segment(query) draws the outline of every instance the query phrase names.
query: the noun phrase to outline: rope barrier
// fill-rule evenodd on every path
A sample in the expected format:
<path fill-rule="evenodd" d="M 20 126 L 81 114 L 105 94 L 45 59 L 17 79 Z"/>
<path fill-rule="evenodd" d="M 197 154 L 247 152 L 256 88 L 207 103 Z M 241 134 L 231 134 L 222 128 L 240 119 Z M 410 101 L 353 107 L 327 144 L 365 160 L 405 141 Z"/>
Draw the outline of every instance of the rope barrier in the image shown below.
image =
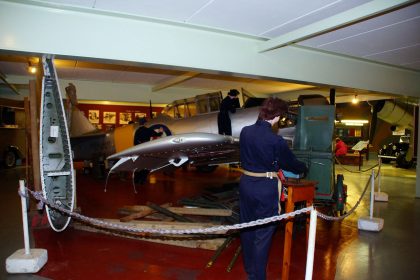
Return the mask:
<path fill-rule="evenodd" d="M 205 228 L 185 229 L 180 230 L 170 229 L 138 228 L 138 227 L 125 226 L 82 215 L 81 214 L 64 209 L 57 205 L 46 200 L 41 192 L 35 192 L 27 188 L 27 191 L 36 199 L 43 202 L 45 205 L 79 220 L 81 220 L 90 224 L 104 228 L 123 231 L 123 232 L 136 233 L 142 233 L 171 234 L 189 234 L 208 233 L 240 229 L 258 226 L 290 218 L 311 211 L 314 207 L 307 207 L 288 213 L 265 218 L 254 221 L 231 225 L 224 225 Z M 20 196 L 24 194 L 19 192 Z"/>
<path fill-rule="evenodd" d="M 351 173 L 363 173 L 369 171 L 378 166 L 380 166 L 379 163 L 369 168 L 364 170 L 356 171 L 348 169 L 342 165 L 342 164 L 337 157 L 334 157 L 337 162 L 339 163 L 340 167 L 347 171 Z"/>
<path fill-rule="evenodd" d="M 335 217 L 326 215 L 317 211 L 317 215 L 321 218 L 325 220 L 334 221 L 342 220 L 347 217 L 351 215 L 356 209 L 357 208 L 366 192 L 369 185 L 370 180 L 371 182 L 371 177 L 369 177 L 369 179 L 359 199 L 350 211 L 349 210 L 346 214 L 339 217 Z"/>
<path fill-rule="evenodd" d="M 133 233 L 146 233 L 169 234 L 187 234 L 208 233 L 220 231 L 226 231 L 251 227 L 267 224 L 296 216 L 311 211 L 315 207 L 307 207 L 288 213 L 282 215 L 278 215 L 245 223 L 230 225 L 215 226 L 206 228 L 186 229 L 180 230 L 168 229 L 164 230 L 160 229 L 131 227 L 104 221 L 103 220 L 89 217 L 62 208 L 58 205 L 50 202 L 44 198 L 42 192 L 36 192 L 26 188 L 29 193 L 38 201 L 38 209 L 41 209 L 43 204 L 62 213 L 64 213 L 74 218 L 99 227 Z M 339 217 L 330 216 L 322 213 L 320 211 L 316 211 L 318 217 L 328 221 L 337 221 L 342 220 L 351 215 L 359 205 L 366 192 L 372 177 L 369 178 L 360 197 L 354 206 L 346 214 Z M 381 164 L 379 163 L 368 169 L 354 173 L 362 173 L 370 170 L 378 166 L 379 166 L 375 179 L 379 176 L 381 168 Z M 26 196 L 19 191 L 18 192 L 20 196 Z"/>
<path fill-rule="evenodd" d="M 360 197 L 354 206 L 346 214 L 339 217 L 335 217 L 326 215 L 317 211 L 317 215 L 321 218 L 325 220 L 334 221 L 342 220 L 351 215 L 356 209 L 360 203 L 366 192 L 370 182 L 371 182 L 372 177 L 370 175 L 368 180 Z M 380 162 L 369 168 L 365 170 L 354 172 L 356 171 L 351 171 L 343 167 L 337 158 L 335 157 L 340 165 L 343 169 L 352 173 L 363 173 L 373 169 L 374 168 L 378 166 L 379 166 L 378 171 L 374 179 L 376 179 L 379 175 L 381 170 L 381 166 Z"/>

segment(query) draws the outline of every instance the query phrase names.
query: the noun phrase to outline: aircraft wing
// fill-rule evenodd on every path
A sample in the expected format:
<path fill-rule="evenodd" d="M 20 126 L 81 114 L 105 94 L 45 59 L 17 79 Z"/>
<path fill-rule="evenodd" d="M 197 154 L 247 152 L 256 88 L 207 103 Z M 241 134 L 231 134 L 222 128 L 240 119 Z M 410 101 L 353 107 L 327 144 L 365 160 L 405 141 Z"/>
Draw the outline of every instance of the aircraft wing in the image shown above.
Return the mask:
<path fill-rule="evenodd" d="M 209 133 L 203 133 L 197 132 L 193 133 L 180 134 L 161 138 L 140 144 L 112 155 L 107 158 L 110 161 L 117 161 L 112 167 L 110 171 L 129 171 L 147 169 L 154 171 L 167 167 L 172 166 L 178 167 L 187 162 L 195 166 L 208 165 L 212 165 L 224 163 L 239 162 L 239 139 L 235 137 Z"/>

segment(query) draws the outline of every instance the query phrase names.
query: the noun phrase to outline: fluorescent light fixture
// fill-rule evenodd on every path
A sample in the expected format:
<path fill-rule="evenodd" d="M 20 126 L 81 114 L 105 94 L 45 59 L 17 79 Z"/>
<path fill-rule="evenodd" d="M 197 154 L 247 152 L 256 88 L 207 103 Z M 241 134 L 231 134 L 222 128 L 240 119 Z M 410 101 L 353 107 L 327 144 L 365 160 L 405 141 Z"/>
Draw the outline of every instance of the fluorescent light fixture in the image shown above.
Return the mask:
<path fill-rule="evenodd" d="M 361 123 L 345 123 L 346 126 L 363 126 L 363 124 Z"/>
<path fill-rule="evenodd" d="M 361 120 L 353 119 L 355 120 L 348 119 L 350 120 L 341 120 L 341 123 L 345 124 L 347 126 L 364 126 L 362 125 L 366 124 L 370 122 L 367 120 Z"/>

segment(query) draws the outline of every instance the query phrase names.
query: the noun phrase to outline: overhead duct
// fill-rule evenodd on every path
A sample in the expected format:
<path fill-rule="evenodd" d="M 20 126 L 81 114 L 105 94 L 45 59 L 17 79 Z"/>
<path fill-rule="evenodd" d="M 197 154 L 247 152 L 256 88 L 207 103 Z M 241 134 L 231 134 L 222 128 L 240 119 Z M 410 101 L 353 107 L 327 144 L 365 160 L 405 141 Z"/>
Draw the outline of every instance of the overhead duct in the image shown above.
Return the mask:
<path fill-rule="evenodd" d="M 377 116 L 381 119 L 387 122 L 396 127 L 397 130 L 407 129 L 411 130 L 410 135 L 417 134 L 417 128 L 413 127 L 414 126 L 413 119 L 413 114 L 410 113 L 410 108 L 414 114 L 413 107 L 406 103 L 406 108 L 399 107 L 396 101 L 385 101 L 383 108 L 378 111 Z M 414 153 L 414 148 L 416 144 L 414 141 L 415 137 L 410 137 L 410 141 L 409 148 L 407 152 L 404 156 L 397 157 L 396 161 L 397 163 L 397 167 L 409 168 L 412 166 Z"/>
<path fill-rule="evenodd" d="M 388 101 L 387 100 L 384 104 L 383 108 L 377 113 L 378 118 L 382 119 L 384 121 L 396 126 L 401 129 L 409 128 L 412 129 L 413 127 L 413 115 L 406 109 L 399 107 L 396 102 Z"/>

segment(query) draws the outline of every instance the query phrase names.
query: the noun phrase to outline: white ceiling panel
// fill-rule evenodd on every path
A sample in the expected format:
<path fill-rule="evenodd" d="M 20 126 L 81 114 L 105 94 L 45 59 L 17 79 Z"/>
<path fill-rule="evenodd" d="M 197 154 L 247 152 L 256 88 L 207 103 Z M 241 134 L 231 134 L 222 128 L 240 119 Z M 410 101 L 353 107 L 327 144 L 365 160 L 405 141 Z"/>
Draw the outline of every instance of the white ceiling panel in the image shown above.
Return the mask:
<path fill-rule="evenodd" d="M 383 15 L 379 17 L 375 17 L 359 23 L 331 32 L 300 42 L 299 44 L 316 48 L 322 47 L 340 40 L 344 40 L 347 38 L 354 38 L 361 34 L 374 32 L 382 29 L 386 29 L 396 25 L 403 24 L 406 26 L 413 25 L 414 29 L 419 29 L 420 27 L 416 21 L 420 16 L 420 3 Z M 400 35 L 396 33 L 391 36 L 392 37 Z M 410 34 L 416 36 L 416 33 L 420 33 L 420 32 Z"/>
<path fill-rule="evenodd" d="M 303 26 L 300 22 L 310 15 L 315 14 L 319 17 L 323 17 L 322 11 L 328 7 L 335 6 L 344 1 L 327 0 L 311 0 L 313 1 L 301 0 L 288 1 L 282 0 L 267 0 L 263 1 L 255 0 L 236 0 L 232 1 L 216 0 L 195 14 L 188 22 L 193 24 L 213 27 L 224 30 L 232 31 L 245 34 L 269 38 L 275 36 L 281 32 L 287 32 L 296 26 Z M 354 1 L 346 1 L 356 3 L 369 1 L 367 0 L 356 0 Z M 265 34 L 274 28 L 279 31 Z M 315 21 L 317 18 L 310 18 L 310 21 Z"/>
<path fill-rule="evenodd" d="M 343 1 L 339 1 L 299 1 L 302 3 L 296 3 L 296 1 L 290 1 L 293 6 L 296 5 L 303 7 L 301 9 L 297 9 L 292 7 L 288 7 L 287 14 L 291 11 L 299 12 L 297 14 L 293 15 L 293 17 L 274 26 L 260 34 L 269 38 L 273 38 L 302 27 L 324 19 L 326 18 L 345 11 L 351 9 L 372 0 L 363 0 Z"/>
<path fill-rule="evenodd" d="M 416 69 L 420 69 L 418 65 L 420 62 L 420 43 L 415 45 L 397 49 L 387 51 L 370 55 L 368 58 L 394 65 L 399 65 L 405 67 Z"/>
<path fill-rule="evenodd" d="M 300 42 L 299 45 L 320 49 L 328 51 L 377 61 L 417 69 L 414 63 L 409 63 L 410 61 L 415 62 L 420 59 L 420 54 L 417 47 L 420 43 L 420 3 L 377 17 L 325 34 Z"/>
<path fill-rule="evenodd" d="M 127 0 L 123 1 L 107 0 L 96 0 L 95 8 L 108 11 L 118 12 L 147 17 L 182 22 L 186 21 L 198 10 L 211 1 L 207 0 L 179 0 L 175 1 L 171 0 Z"/>
<path fill-rule="evenodd" d="M 368 58 L 371 55 L 377 53 L 385 52 L 390 50 L 401 49 L 406 46 L 410 46 L 420 42 L 420 33 L 418 27 L 420 24 L 420 17 L 413 22 L 403 22 L 386 26 L 382 28 L 366 31 L 361 33 L 351 32 L 353 35 L 346 37 L 337 36 L 336 40 L 324 43 L 316 47 L 329 51 L 360 57 L 364 57 Z M 348 29 L 352 29 L 351 25 Z"/>
<path fill-rule="evenodd" d="M 62 4 L 75 6 L 92 8 L 94 6 L 95 2 L 95 0 L 38 0 L 41 2 L 45 2 L 58 4 Z"/>

